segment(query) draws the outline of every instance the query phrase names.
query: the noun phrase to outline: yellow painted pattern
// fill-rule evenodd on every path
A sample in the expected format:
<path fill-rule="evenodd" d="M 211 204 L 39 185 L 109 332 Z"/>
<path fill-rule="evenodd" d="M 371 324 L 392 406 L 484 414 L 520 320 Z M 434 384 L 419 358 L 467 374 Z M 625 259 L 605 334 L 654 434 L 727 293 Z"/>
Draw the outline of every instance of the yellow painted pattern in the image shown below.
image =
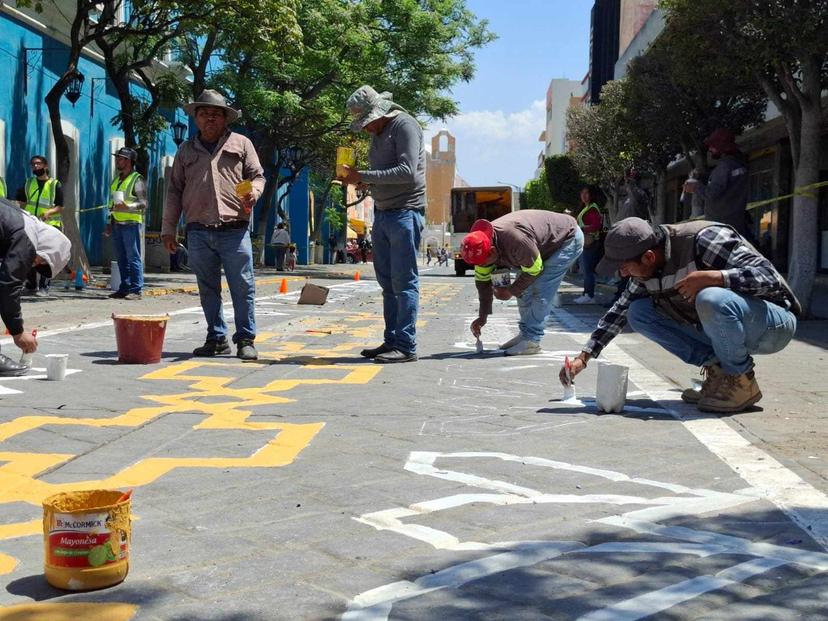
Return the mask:
<path fill-rule="evenodd" d="M 113 604 L 67 603 L 40 603 L 36 604 L 24 604 L 0 608 L 0 621 L 88 621 L 128 621 L 133 618 L 138 609 L 136 605 L 117 603 Z"/>
<path fill-rule="evenodd" d="M 366 339 L 376 339 L 383 329 L 382 315 L 365 312 L 353 312 L 341 317 L 305 318 L 299 323 L 315 326 L 316 330 L 289 336 L 291 340 L 275 341 L 279 333 L 259 333 L 260 361 L 256 363 L 211 359 L 193 359 L 165 366 L 144 375 L 141 379 L 186 383 L 186 391 L 169 394 L 141 396 L 157 406 L 134 408 L 120 415 L 109 418 L 46 416 L 22 416 L 0 425 L 0 442 L 44 426 L 70 425 L 94 428 L 142 426 L 163 415 L 181 413 L 200 413 L 206 416 L 193 429 L 238 429 L 276 432 L 267 442 L 250 456 L 235 458 L 146 458 L 103 479 L 57 484 L 45 482 L 37 478 L 74 458 L 74 454 L 0 451 L 0 504 L 23 502 L 38 506 L 46 496 L 63 491 L 102 488 L 137 487 L 148 484 L 178 468 L 270 468 L 289 465 L 325 425 L 321 422 L 300 424 L 248 420 L 254 407 L 278 405 L 295 402 L 282 394 L 304 385 L 367 385 L 382 369 L 381 365 L 339 364 L 336 359 L 353 355 L 354 350 L 365 346 Z M 55 604 L 0 607 L 0 621 L 23 619 L 29 621 L 91 618 L 104 621 L 130 619 L 137 608 L 127 605 Z M 233 388 L 238 377 L 234 372 L 281 362 L 287 361 L 300 366 L 303 377 L 270 380 L 262 386 Z M 0 524 L 0 541 L 40 534 L 42 527 L 40 518 L 16 523 Z M 344 335 L 355 340 L 331 346 L 309 346 L 300 337 L 317 342 L 319 336 Z M 18 563 L 13 557 L 0 553 L 0 574 L 11 573 Z M 442 286 L 423 293 L 422 301 L 446 295 L 448 287 Z"/>

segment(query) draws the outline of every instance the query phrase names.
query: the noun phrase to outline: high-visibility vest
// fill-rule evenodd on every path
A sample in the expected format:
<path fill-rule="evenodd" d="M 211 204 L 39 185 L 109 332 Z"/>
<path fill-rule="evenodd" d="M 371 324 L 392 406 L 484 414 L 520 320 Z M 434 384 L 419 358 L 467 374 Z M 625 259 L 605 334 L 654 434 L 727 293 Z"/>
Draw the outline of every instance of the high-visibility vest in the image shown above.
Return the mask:
<path fill-rule="evenodd" d="M 597 204 L 595 203 L 590 203 L 581 210 L 576 218 L 578 226 L 582 229 L 586 226 L 585 225 L 583 218 L 587 212 L 591 209 L 595 209 L 601 215 L 602 219 L 602 224 L 601 228 L 603 228 L 603 217 Z M 594 239 L 599 239 L 600 237 L 601 230 L 589 233 L 585 233 L 585 235 L 589 235 Z"/>
<path fill-rule="evenodd" d="M 26 180 L 25 189 L 27 200 L 25 210 L 32 215 L 39 218 L 39 212 L 51 209 L 55 206 L 55 198 L 58 180 L 50 178 L 45 181 L 42 187 L 38 184 L 37 178 L 32 177 Z M 62 218 L 60 214 L 53 214 L 45 223 L 57 227 L 62 227 Z"/>
<path fill-rule="evenodd" d="M 7 190 L 6 185 L 4 180 L 1 176 L 0 179 L 0 198 L 5 198 L 7 195 Z"/>
<path fill-rule="evenodd" d="M 134 192 L 134 188 L 137 181 L 141 178 L 141 174 L 137 172 L 131 172 L 125 179 L 121 180 L 117 175 L 111 184 L 109 206 L 111 215 L 116 223 L 143 223 L 143 215 L 141 211 L 134 212 L 112 211 L 114 203 L 112 199 L 113 193 L 117 191 L 123 191 L 125 197 L 124 202 L 128 205 L 135 203 L 138 199 Z"/>

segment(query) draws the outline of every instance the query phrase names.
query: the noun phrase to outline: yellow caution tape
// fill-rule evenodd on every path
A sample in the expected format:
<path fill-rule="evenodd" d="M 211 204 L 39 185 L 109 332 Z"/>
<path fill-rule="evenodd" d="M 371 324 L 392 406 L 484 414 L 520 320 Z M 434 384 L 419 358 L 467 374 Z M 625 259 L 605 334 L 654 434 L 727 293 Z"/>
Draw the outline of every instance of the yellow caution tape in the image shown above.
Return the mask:
<path fill-rule="evenodd" d="M 746 210 L 750 210 L 759 207 L 797 196 L 809 196 L 816 199 L 816 196 L 808 191 L 822 187 L 828 186 L 828 181 L 824 181 L 793 189 L 795 190 L 792 193 L 769 199 L 751 202 L 746 205 Z"/>

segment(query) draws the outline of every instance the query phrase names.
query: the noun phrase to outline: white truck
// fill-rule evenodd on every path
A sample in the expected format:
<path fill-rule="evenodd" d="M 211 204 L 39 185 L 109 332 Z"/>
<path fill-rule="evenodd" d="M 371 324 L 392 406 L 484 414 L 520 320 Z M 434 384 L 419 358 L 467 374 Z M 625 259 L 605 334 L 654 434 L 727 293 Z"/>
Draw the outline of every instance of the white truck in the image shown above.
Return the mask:
<path fill-rule="evenodd" d="M 454 259 L 455 274 L 462 277 L 471 267 L 464 261 L 460 252 L 460 245 L 463 239 L 475 221 L 480 219 L 493 220 L 506 214 L 519 209 L 519 193 L 509 186 L 484 186 L 479 187 L 457 187 L 451 189 L 451 219 L 449 229 L 451 236 L 451 246 Z"/>

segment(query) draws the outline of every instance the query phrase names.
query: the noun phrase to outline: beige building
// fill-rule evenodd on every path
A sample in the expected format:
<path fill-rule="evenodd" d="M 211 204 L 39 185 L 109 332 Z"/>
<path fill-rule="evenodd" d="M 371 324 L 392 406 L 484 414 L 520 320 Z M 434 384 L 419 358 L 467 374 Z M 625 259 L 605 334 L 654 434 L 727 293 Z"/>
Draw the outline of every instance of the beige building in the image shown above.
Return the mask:
<path fill-rule="evenodd" d="M 426 154 L 426 188 L 427 194 L 426 225 L 440 225 L 448 223 L 450 219 L 450 190 L 454 186 L 456 171 L 455 137 L 445 128 L 433 136 L 431 143 L 431 152 Z"/>

